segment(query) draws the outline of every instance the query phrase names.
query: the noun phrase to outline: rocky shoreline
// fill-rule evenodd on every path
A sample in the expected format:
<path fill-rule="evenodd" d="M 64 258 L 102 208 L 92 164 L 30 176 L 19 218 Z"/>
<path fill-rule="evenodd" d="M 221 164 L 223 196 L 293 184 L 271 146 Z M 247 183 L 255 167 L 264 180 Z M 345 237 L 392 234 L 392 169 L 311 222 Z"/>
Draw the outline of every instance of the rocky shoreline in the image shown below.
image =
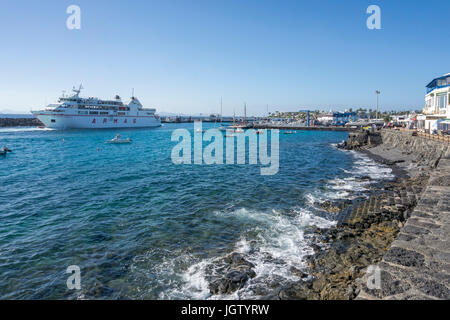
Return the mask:
<path fill-rule="evenodd" d="M 266 299 L 348 300 L 356 299 L 365 288 L 366 284 L 363 280 L 369 266 L 377 265 L 384 257 L 397 237 L 413 211 L 427 186 L 430 174 L 437 166 L 441 158 L 448 154 L 450 150 L 447 144 L 419 140 L 399 132 L 384 131 L 376 133 L 362 132 L 350 133 L 348 140 L 337 146 L 346 150 L 355 150 L 366 154 L 376 161 L 391 167 L 395 176 L 394 180 L 373 186 L 365 200 L 352 201 L 344 200 L 317 204 L 322 209 L 340 216 L 339 223 L 334 227 L 326 229 L 311 227 L 306 233 L 313 244 L 314 253 L 306 258 L 307 268 L 301 270 L 294 268 L 290 271 L 300 279 L 287 285 L 275 285 L 259 295 Z M 211 294 L 230 294 L 240 289 L 251 279 L 255 277 L 254 266 L 238 253 L 233 253 L 221 260 L 222 268 L 221 276 L 208 279 Z"/>
<path fill-rule="evenodd" d="M 339 300 L 355 299 L 361 290 L 355 280 L 363 276 L 367 267 L 378 263 L 387 251 L 412 211 L 428 179 L 425 175 L 411 178 L 398 178 L 394 181 L 386 183 L 383 190 L 379 192 L 373 191 L 371 196 L 357 205 L 352 206 L 350 215 L 344 222 L 330 229 L 321 229 L 315 228 L 311 231 L 314 242 L 322 244 L 326 247 L 325 251 L 317 245 L 314 255 L 308 257 L 308 272 L 314 276 L 306 281 L 300 281 L 280 290 L 278 294 L 278 299 Z"/>
<path fill-rule="evenodd" d="M 280 299 L 296 299 L 321 300 L 325 299 L 340 300 L 346 300 L 358 298 L 361 291 L 366 290 L 367 268 L 378 264 L 390 249 L 392 244 L 397 237 L 413 211 L 427 186 L 431 172 L 436 168 L 442 158 L 448 156 L 450 149 L 447 144 L 443 144 L 427 141 L 421 141 L 405 134 L 387 131 L 382 133 L 372 133 L 366 132 L 350 133 L 348 141 L 342 143 L 338 147 L 347 150 L 355 150 L 363 152 L 379 162 L 392 167 L 397 179 L 380 187 L 366 200 L 352 207 L 349 217 L 342 223 L 331 229 L 316 229 L 312 231 L 316 242 L 325 244 L 327 249 L 316 248 L 314 255 L 308 257 L 308 266 L 313 278 L 305 281 L 300 281 L 280 290 L 276 297 Z M 398 281 L 391 281 L 390 286 L 398 286 Z"/>

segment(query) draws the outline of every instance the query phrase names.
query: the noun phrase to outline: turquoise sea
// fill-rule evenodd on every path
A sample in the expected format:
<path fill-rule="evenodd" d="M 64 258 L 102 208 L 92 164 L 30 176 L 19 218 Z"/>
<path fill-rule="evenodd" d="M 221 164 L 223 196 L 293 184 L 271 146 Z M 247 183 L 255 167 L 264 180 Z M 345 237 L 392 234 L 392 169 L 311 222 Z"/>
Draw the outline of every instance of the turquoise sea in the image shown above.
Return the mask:
<path fill-rule="evenodd" d="M 338 217 L 319 208 L 317 202 L 357 197 L 373 183 L 392 176 L 390 169 L 383 167 L 361 154 L 338 150 L 334 145 L 348 137 L 345 132 L 298 131 L 289 135 L 280 134 L 279 172 L 272 176 L 261 176 L 259 165 L 174 165 L 171 160 L 171 152 L 176 143 L 171 141 L 172 130 L 185 127 L 193 134 L 193 124 L 167 124 L 157 129 L 81 130 L 60 131 L 29 128 L 0 128 L 0 146 L 6 145 L 14 151 L 0 160 L 0 299 L 184 299 L 257 298 L 262 287 L 269 288 L 271 283 L 283 283 L 297 280 L 290 267 L 304 268 L 304 257 L 313 252 L 305 229 L 309 226 L 329 227 L 335 224 Z M 214 271 L 214 262 L 232 252 L 239 252 L 255 265 L 256 277 L 238 292 L 228 297 L 210 295 L 206 275 Z M 81 271 L 81 290 L 69 290 L 66 285 L 67 266 L 78 265 Z M 105 145 L 105 141 L 119 133 L 134 140 L 130 145 Z M 373 180 L 359 179 L 369 175 Z M 215 124 L 203 124 L 208 129 Z"/>

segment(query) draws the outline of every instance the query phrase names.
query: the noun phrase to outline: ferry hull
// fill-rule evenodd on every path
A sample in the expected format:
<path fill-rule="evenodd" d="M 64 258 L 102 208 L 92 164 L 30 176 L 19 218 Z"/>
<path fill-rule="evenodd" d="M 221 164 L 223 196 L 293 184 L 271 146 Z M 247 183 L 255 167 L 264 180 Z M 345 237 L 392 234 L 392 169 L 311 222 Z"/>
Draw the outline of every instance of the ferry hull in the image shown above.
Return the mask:
<path fill-rule="evenodd" d="M 86 116 L 46 114 L 39 114 L 33 113 L 46 127 L 54 129 L 95 129 L 118 128 L 134 128 L 157 127 L 161 126 L 161 120 L 154 117 L 135 116 L 137 117 L 129 116 Z"/>

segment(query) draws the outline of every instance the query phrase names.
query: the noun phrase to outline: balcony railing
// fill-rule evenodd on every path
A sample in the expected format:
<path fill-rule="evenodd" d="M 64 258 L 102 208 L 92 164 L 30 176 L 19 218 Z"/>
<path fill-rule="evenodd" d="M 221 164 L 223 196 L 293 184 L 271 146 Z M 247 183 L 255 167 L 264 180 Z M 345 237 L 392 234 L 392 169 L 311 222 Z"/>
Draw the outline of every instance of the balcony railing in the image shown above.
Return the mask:
<path fill-rule="evenodd" d="M 442 89 L 440 88 L 450 87 L 450 84 L 446 84 L 446 85 L 439 86 L 435 86 L 430 88 L 427 88 L 427 94 L 436 89 Z"/>

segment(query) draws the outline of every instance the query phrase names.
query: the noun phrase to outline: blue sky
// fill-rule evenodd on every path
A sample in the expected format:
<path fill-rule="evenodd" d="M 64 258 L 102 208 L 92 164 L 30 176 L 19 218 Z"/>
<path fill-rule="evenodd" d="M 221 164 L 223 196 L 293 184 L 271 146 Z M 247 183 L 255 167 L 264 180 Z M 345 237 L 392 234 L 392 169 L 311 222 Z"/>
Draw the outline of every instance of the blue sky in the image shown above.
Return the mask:
<path fill-rule="evenodd" d="M 305 107 L 331 109 L 374 107 L 376 89 L 381 90 L 380 103 L 382 110 L 414 108 L 422 108 L 426 84 L 434 77 L 450 72 L 450 42 L 448 38 L 450 1 L 399 1 L 332 0 L 328 1 L 197 0 L 126 1 L 104 0 L 46 0 L 40 1 L 0 0 L 0 110 L 25 112 L 55 101 L 62 91 L 82 82 L 85 88 L 83 95 L 108 98 L 117 94 L 129 98 L 132 87 L 144 105 L 155 107 L 160 111 L 179 113 L 204 113 L 219 112 L 222 96 L 224 114 L 242 113 L 246 101 L 248 114 L 264 114 L 268 104 L 270 110 L 296 111 Z M 66 25 L 66 9 L 71 3 L 81 7 L 81 30 L 67 30 Z M 368 30 L 366 8 L 372 4 L 380 5 L 382 30 Z"/>

